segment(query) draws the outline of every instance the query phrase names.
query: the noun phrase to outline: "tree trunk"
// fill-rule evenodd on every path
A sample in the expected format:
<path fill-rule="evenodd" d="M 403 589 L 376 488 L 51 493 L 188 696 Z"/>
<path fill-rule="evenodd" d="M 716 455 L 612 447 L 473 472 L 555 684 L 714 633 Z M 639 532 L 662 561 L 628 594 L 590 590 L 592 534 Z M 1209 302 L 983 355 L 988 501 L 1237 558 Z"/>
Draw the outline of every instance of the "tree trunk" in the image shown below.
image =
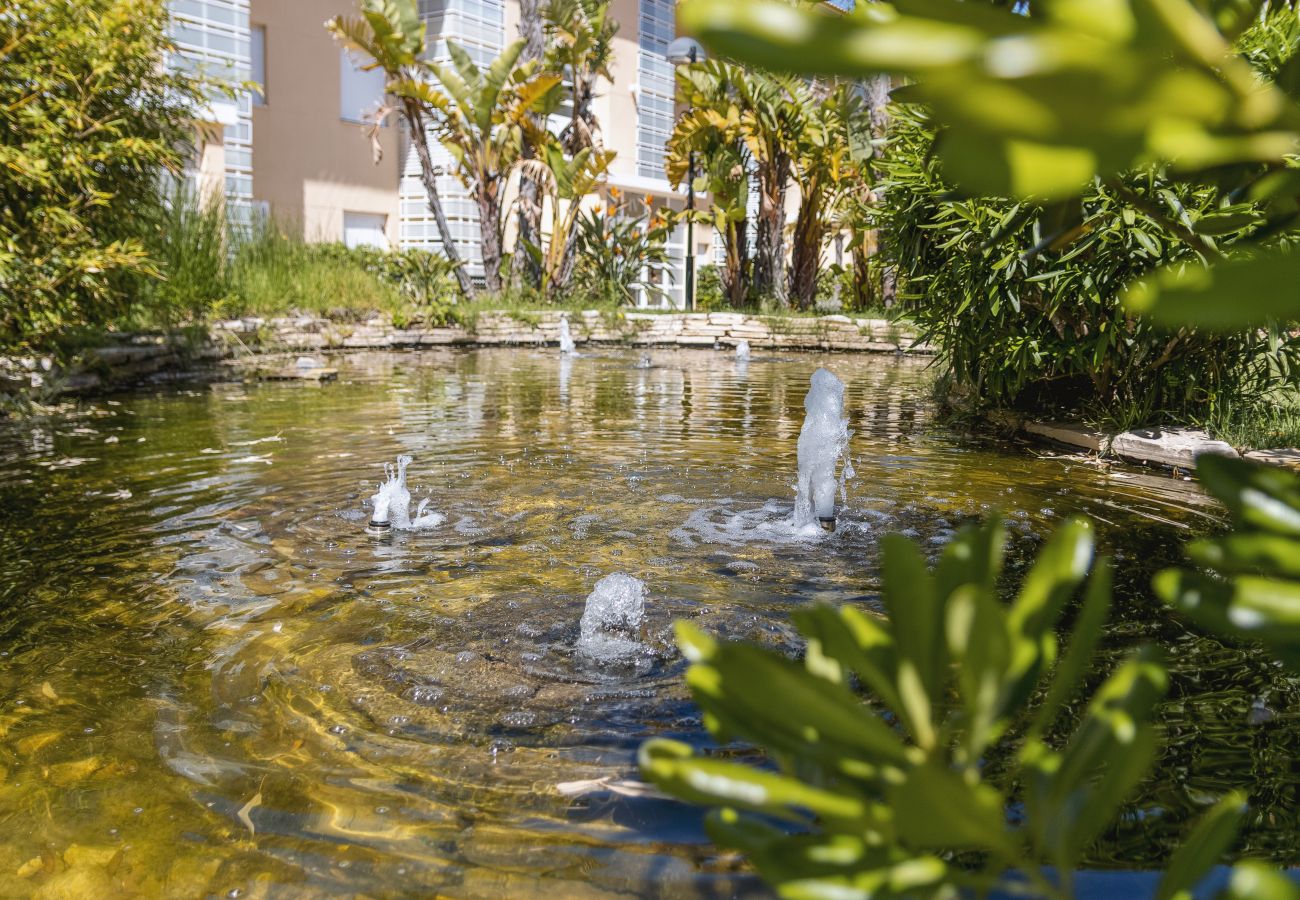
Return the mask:
<path fill-rule="evenodd" d="M 422 114 L 416 101 L 408 99 L 403 101 L 403 111 L 420 164 L 422 184 L 426 193 L 428 207 L 434 216 L 442 243 L 444 254 L 455 267 L 454 272 L 462 294 L 467 299 L 472 298 L 475 292 L 467 271 L 455 246 L 436 185 L 437 172 L 430 153 Z"/>
<path fill-rule="evenodd" d="M 541 286 L 542 270 L 534 258 L 525 248 L 527 243 L 541 247 L 542 190 L 534 178 L 523 175 L 520 182 L 517 221 L 517 234 L 511 265 L 511 281 L 516 284 L 525 284 L 535 288 Z M 519 63 L 542 60 L 544 53 L 543 25 L 539 0 L 520 0 L 519 34 L 526 41 Z M 522 152 L 522 159 L 536 159 L 537 149 L 526 139 Z"/>
<path fill-rule="evenodd" d="M 782 306 L 786 305 L 785 261 L 784 256 L 785 194 L 790 172 L 790 159 L 783 153 L 778 153 L 767 163 L 759 166 L 759 207 L 757 221 L 756 257 L 754 267 L 754 285 L 759 293 L 771 295 Z"/>
<path fill-rule="evenodd" d="M 866 85 L 866 100 L 873 147 L 873 157 L 878 160 L 884 155 L 883 140 L 888 133 L 889 121 L 888 107 L 892 85 L 891 76 L 882 74 L 868 78 Z M 885 309 L 892 307 L 896 299 L 896 280 L 894 267 L 886 264 L 881 266 L 881 277 L 880 300 Z M 877 188 L 875 192 L 877 204 L 883 200 L 883 192 Z M 878 253 L 880 243 L 878 235 L 872 241 Z M 874 185 L 880 183 L 879 172 L 872 180 Z"/>
<path fill-rule="evenodd" d="M 559 267 L 554 279 L 555 290 L 562 291 L 567 289 L 576 265 L 579 234 L 581 229 L 576 218 L 568 230 Z M 569 202 L 580 203 L 582 198 L 575 198 Z"/>
<path fill-rule="evenodd" d="M 501 289 L 502 236 L 499 197 L 499 182 L 495 177 L 489 178 L 481 178 L 475 192 L 479 213 L 481 237 L 481 253 L 484 272 L 485 287 L 489 293 L 498 293 Z"/>
<path fill-rule="evenodd" d="M 823 192 L 815 181 L 805 187 L 796 221 L 793 238 L 791 263 L 789 275 L 789 296 L 800 309 L 807 309 L 814 305 L 816 295 L 817 277 L 821 259 L 821 247 L 825 230 L 822 212 Z"/>
<path fill-rule="evenodd" d="M 726 265 L 721 275 L 723 291 L 731 307 L 738 309 L 744 306 L 747 292 L 746 276 L 747 272 L 747 221 L 743 220 L 728 223 L 725 233 Z"/>

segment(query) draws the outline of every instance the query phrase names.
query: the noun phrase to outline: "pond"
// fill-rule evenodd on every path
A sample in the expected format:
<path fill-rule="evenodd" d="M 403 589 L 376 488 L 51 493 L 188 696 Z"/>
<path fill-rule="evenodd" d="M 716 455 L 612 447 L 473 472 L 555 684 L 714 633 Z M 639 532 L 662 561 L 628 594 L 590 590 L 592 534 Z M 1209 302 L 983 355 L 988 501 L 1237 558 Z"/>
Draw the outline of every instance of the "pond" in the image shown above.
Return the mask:
<path fill-rule="evenodd" d="M 1155 777 L 1090 856 L 1096 870 L 1143 870 L 1159 865 L 1196 813 L 1232 786 L 1252 785 L 1253 809 L 1243 842 L 1251 856 L 1297 859 L 1297 686 L 1258 653 L 1199 637 L 1149 597 L 1150 572 L 1178 558 L 1183 540 L 1221 525 L 1220 511 L 1181 476 L 1057 456 L 1037 448 L 963 435 L 935 423 L 925 361 L 879 356 L 756 356 L 746 366 L 717 351 L 614 352 L 562 359 L 553 351 L 513 349 L 340 356 L 338 382 L 185 385 L 96 400 L 0 428 L 0 896 L 278 896 L 441 894 L 456 896 L 677 896 L 763 893 L 741 859 L 708 846 L 697 809 L 584 782 L 635 777 L 635 748 L 656 734 L 706 744 L 668 629 L 684 616 L 716 634 L 796 647 L 787 611 L 816 600 L 878 608 L 877 541 L 886 530 L 905 530 L 936 551 L 962 522 L 1000 509 L 1010 519 L 1014 573 L 1064 515 L 1091 515 L 1119 567 L 1116 612 L 1091 683 L 1135 643 L 1155 642 L 1169 651 L 1173 688 L 1158 716 L 1167 741 Z M 807 537 L 788 533 L 803 396 L 818 364 L 844 379 L 856 475 L 835 533 Z M 618 572 L 647 584 L 645 650 L 629 662 L 602 662 L 576 650 L 585 599 L 599 579 Z M 410 493 L 446 518 L 439 527 L 370 537 L 364 503 L 397 456 L 410 454 Z"/>

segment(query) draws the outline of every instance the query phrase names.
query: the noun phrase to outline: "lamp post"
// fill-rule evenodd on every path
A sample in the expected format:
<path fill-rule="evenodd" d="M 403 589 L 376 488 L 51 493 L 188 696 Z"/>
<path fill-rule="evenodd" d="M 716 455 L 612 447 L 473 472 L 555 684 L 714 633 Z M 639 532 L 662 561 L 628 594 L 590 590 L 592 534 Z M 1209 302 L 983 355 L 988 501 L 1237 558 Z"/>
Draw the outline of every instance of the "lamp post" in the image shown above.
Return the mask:
<path fill-rule="evenodd" d="M 685 290 L 684 305 L 687 311 L 693 311 L 695 295 L 695 249 L 693 233 L 695 159 L 694 149 L 689 149 L 688 154 L 687 187 L 687 200 L 688 206 L 685 269 Z M 706 57 L 703 47 L 691 37 L 679 37 L 669 44 L 665 56 L 671 64 L 678 67 L 703 61 Z"/>

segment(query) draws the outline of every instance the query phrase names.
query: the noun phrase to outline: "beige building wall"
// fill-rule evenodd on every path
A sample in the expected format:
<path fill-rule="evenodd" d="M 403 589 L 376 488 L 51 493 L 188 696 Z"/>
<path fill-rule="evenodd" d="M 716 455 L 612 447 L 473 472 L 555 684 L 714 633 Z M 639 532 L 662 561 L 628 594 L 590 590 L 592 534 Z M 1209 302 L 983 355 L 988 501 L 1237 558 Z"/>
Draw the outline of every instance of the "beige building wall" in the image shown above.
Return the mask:
<path fill-rule="evenodd" d="M 342 241 L 344 211 L 384 215 L 390 247 L 398 244 L 399 128 L 394 124 L 379 131 L 382 160 L 374 165 L 366 127 L 340 118 L 341 50 L 322 23 L 338 14 L 356 15 L 356 0 L 253 0 L 250 11 L 251 28 L 265 27 L 266 103 L 253 107 L 253 197 L 268 204 L 273 216 L 300 224 L 305 239 Z"/>

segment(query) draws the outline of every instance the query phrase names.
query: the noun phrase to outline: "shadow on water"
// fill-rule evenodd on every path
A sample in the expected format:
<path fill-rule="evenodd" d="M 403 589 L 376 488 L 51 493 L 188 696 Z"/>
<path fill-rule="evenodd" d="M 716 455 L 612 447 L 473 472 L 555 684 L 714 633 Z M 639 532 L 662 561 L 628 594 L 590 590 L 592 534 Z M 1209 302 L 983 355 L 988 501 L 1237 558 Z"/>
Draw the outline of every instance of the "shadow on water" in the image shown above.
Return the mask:
<path fill-rule="evenodd" d="M 1190 534 L 1217 527 L 1219 514 L 1192 484 L 1157 473 L 1045 456 L 1024 447 L 953 434 L 933 424 L 925 368 L 906 359 L 805 356 L 735 365 L 726 353 L 657 351 L 647 369 L 631 351 L 560 360 L 553 353 L 507 350 L 348 356 L 338 384 L 223 385 L 97 401 L 0 430 L 0 813 L 0 897 L 38 893 L 291 896 L 353 894 L 732 896 L 763 892 L 741 861 L 707 845 L 697 810 L 658 798 L 621 795 L 608 784 L 634 775 L 635 747 L 654 734 L 707 743 L 668 631 L 674 618 L 690 617 L 711 632 L 794 649 L 788 608 L 817 600 L 877 607 L 876 542 L 886 530 L 903 530 L 936 552 L 963 522 L 1002 510 L 1012 526 L 1013 574 L 1064 515 L 1090 514 L 1120 567 L 1115 619 L 1092 678 L 1095 685 L 1119 656 L 1142 641 L 1165 647 L 1174 672 L 1172 694 L 1159 712 L 1166 745 L 1156 775 L 1090 856 L 1099 874 L 1158 867 L 1198 812 L 1231 786 L 1252 785 L 1253 817 L 1242 841 L 1250 855 L 1296 861 L 1297 686 L 1262 656 L 1195 635 L 1153 601 L 1145 583 Z M 803 395 L 816 365 L 828 364 L 846 383 L 856 477 L 836 533 L 811 537 L 788 532 Z M 577 650 L 584 597 L 608 573 L 628 572 L 650 588 L 636 656 L 604 665 Z M 412 504 L 427 496 L 446 524 L 377 540 L 365 536 L 363 503 L 398 454 L 409 454 Z"/>

